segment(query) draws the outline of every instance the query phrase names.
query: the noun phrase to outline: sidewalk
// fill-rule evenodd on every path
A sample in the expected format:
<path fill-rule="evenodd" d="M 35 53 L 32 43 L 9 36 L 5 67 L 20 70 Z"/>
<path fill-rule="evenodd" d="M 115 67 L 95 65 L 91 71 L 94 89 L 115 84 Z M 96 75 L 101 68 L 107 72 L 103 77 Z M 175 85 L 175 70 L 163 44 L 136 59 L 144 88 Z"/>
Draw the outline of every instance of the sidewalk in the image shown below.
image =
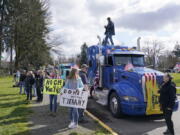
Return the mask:
<path fill-rule="evenodd" d="M 69 123 L 68 110 L 68 108 L 58 106 L 57 116 L 55 117 L 49 116 L 49 104 L 48 106 L 49 100 L 48 95 L 44 95 L 44 99 L 42 103 L 37 103 L 34 101 L 32 101 L 32 109 L 34 113 L 31 116 L 29 120 L 30 122 L 30 129 L 31 129 L 30 133 L 33 135 L 97 135 L 98 133 L 102 133 L 99 135 L 106 135 L 105 131 L 94 121 L 90 118 L 86 116 L 85 117 L 88 122 L 87 123 L 79 124 L 79 127 L 75 129 L 69 129 L 67 128 Z"/>

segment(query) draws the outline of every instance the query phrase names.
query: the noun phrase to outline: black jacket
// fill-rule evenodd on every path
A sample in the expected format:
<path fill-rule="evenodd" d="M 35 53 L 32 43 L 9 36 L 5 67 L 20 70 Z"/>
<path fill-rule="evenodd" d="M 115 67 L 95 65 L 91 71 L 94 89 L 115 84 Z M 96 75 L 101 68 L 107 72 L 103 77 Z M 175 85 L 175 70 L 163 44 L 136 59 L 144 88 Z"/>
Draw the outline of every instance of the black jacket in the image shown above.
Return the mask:
<path fill-rule="evenodd" d="M 88 80 L 87 75 L 84 71 L 80 71 L 79 73 L 79 77 L 80 76 L 83 83 L 84 84 L 88 84 Z"/>
<path fill-rule="evenodd" d="M 28 87 L 32 87 L 32 86 L 35 82 L 35 80 L 33 76 L 31 75 L 30 75 L 26 77 L 25 82 L 25 86 Z"/>
<path fill-rule="evenodd" d="M 21 82 L 25 81 L 26 77 L 26 75 L 25 74 L 21 74 L 20 77 L 20 81 L 23 81 Z"/>
<path fill-rule="evenodd" d="M 109 23 L 108 21 L 108 24 L 105 28 L 105 33 L 103 34 L 107 35 L 107 34 L 111 35 L 115 35 L 115 31 L 114 24 L 111 20 Z"/>
<path fill-rule="evenodd" d="M 36 87 L 39 88 L 43 88 L 43 83 L 44 79 L 43 76 L 37 75 L 36 75 L 35 79 L 36 83 Z"/>
<path fill-rule="evenodd" d="M 160 93 L 160 103 L 162 106 L 162 108 L 169 108 L 173 109 L 174 105 L 175 105 L 176 95 L 176 87 L 174 83 L 170 81 L 166 83 L 165 83 L 161 86 Z"/>

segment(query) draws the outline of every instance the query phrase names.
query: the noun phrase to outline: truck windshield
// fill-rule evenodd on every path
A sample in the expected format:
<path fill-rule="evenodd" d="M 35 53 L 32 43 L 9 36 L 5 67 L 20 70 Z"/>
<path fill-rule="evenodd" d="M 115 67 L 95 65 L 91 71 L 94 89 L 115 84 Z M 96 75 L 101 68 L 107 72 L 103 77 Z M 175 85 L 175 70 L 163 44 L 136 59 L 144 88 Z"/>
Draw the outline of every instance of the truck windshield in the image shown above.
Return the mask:
<path fill-rule="evenodd" d="M 144 66 L 145 65 L 144 62 L 144 56 L 142 55 L 126 55 L 122 54 L 124 55 L 116 55 L 114 56 L 115 60 L 115 65 L 123 65 L 123 66 L 130 63 L 134 65 L 135 66 Z"/>
<path fill-rule="evenodd" d="M 70 66 L 60 66 L 61 69 L 70 69 L 72 67 Z"/>

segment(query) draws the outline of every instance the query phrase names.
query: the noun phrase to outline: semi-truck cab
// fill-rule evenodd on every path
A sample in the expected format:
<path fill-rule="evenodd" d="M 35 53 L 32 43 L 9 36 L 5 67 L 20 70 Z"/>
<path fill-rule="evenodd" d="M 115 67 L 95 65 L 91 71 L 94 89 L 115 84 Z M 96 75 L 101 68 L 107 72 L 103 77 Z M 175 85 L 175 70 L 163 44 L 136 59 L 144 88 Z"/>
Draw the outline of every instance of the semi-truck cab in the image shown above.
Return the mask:
<path fill-rule="evenodd" d="M 67 75 L 68 76 L 71 69 L 74 65 L 73 63 L 63 63 L 59 65 L 60 75 L 61 73 L 61 79 L 66 80 Z"/>
<path fill-rule="evenodd" d="M 158 91 L 163 81 L 163 77 L 164 73 L 156 70 L 145 67 L 144 53 L 140 51 L 136 50 L 136 48 L 129 48 L 126 46 L 121 46 L 99 45 L 94 45 L 89 47 L 87 51 L 89 67 L 88 72 L 88 77 L 92 86 L 96 83 L 98 76 L 98 89 L 95 90 L 95 97 L 98 99 L 97 102 L 103 105 L 107 105 L 109 108 L 113 116 L 117 117 L 121 117 L 125 114 L 130 115 L 147 115 L 162 114 L 160 108 L 159 99 L 159 95 Z M 178 100 L 176 103 L 174 110 L 177 110 L 178 106 Z"/>

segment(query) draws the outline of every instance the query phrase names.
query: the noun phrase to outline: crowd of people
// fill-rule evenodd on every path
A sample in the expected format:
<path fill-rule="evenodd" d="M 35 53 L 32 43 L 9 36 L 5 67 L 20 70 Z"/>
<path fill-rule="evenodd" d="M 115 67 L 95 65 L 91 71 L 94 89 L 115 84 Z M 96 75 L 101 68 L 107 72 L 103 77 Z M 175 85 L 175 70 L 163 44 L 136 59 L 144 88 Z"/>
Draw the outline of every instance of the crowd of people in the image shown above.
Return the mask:
<path fill-rule="evenodd" d="M 15 74 L 14 76 L 15 86 L 19 86 L 20 88 L 20 92 L 18 93 L 22 94 L 26 94 L 27 96 L 26 100 L 28 101 L 33 99 L 32 98 L 33 96 L 37 97 L 37 102 L 41 102 L 43 99 L 43 93 L 42 95 L 43 89 L 43 83 L 44 79 L 49 78 L 54 78 L 55 74 L 57 73 L 56 70 L 55 70 L 50 73 L 46 71 L 40 70 L 34 71 L 18 70 Z"/>
<path fill-rule="evenodd" d="M 27 72 L 23 70 L 21 71 L 17 71 L 15 76 L 14 79 L 16 82 L 18 79 L 20 90 L 20 94 L 26 94 L 27 96 L 27 101 L 32 100 L 32 96 L 37 96 L 36 102 L 41 102 L 43 99 L 43 85 L 44 79 L 59 79 L 61 78 L 60 74 L 57 69 L 50 72 L 40 70 L 36 71 L 29 71 Z M 176 94 L 176 89 L 174 83 L 171 82 L 172 78 L 168 73 L 164 77 L 164 82 L 161 87 L 159 91 L 160 95 L 160 104 L 162 108 L 162 110 L 164 114 L 167 126 L 167 130 L 164 134 L 170 134 L 174 135 L 174 132 L 173 123 L 171 119 L 172 117 L 173 108 L 175 104 Z M 75 89 L 83 88 L 83 90 L 88 90 L 89 92 L 88 84 L 87 71 L 88 67 L 85 63 L 81 66 L 81 70 L 80 70 L 76 67 L 77 68 L 72 68 L 70 72 L 65 81 L 65 83 L 64 88 L 71 89 Z M 75 128 L 78 126 L 78 122 L 83 122 L 84 120 L 84 109 L 72 108 L 71 107 L 69 111 L 70 115 L 70 121 L 71 121 L 68 127 L 71 128 Z M 57 108 L 57 95 L 49 95 L 50 103 L 50 115 L 52 116 L 56 116 Z M 92 93 L 92 89 L 90 89 L 90 93 Z M 33 90 L 33 95 L 32 93 Z"/>
<path fill-rule="evenodd" d="M 33 96 L 36 97 L 36 101 L 38 102 L 42 102 L 43 98 L 43 88 L 44 80 L 47 79 L 61 79 L 61 76 L 59 71 L 55 69 L 50 71 L 48 71 L 50 72 L 41 70 L 33 71 L 17 70 L 17 71 L 14 76 L 14 80 L 17 85 L 18 85 L 20 89 L 19 93 L 22 94 L 26 94 L 27 98 L 26 99 L 29 103 L 30 99 L 31 101 Z M 64 88 L 71 89 L 77 89 L 81 88 L 84 90 L 88 90 L 88 86 L 87 71 L 88 66 L 85 64 L 84 63 L 81 67 L 81 70 L 76 67 L 72 68 L 69 74 L 66 79 L 64 86 Z M 87 121 L 84 118 L 84 109 L 72 108 L 71 107 L 69 111 L 70 115 L 70 121 L 71 121 L 68 127 L 71 128 L 75 128 L 78 126 L 78 122 L 83 122 Z M 55 117 L 56 117 L 57 109 L 57 104 L 58 106 L 57 99 L 57 95 L 52 95 L 54 94 L 50 95 L 49 96 L 49 107 L 50 111 L 49 115 Z"/>

